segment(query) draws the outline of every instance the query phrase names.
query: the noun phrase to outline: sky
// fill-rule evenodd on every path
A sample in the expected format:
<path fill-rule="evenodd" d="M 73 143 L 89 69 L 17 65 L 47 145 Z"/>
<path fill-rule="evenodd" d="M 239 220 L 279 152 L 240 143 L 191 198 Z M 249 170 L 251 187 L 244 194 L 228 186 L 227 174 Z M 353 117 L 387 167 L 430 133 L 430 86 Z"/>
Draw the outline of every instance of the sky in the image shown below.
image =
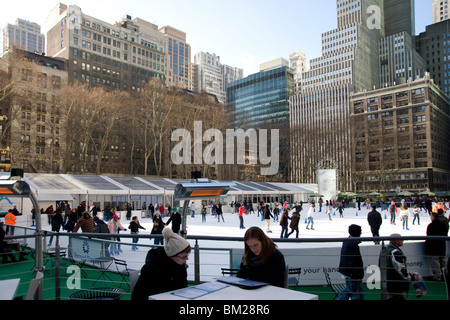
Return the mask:
<path fill-rule="evenodd" d="M 229 0 L 225 1 L 211 0 L 127 0 L 73 0 L 60 2 L 69 5 L 78 5 L 84 13 L 111 24 L 121 20 L 126 15 L 131 15 L 133 19 L 137 17 L 156 24 L 159 28 L 169 25 L 185 32 L 192 49 L 192 60 L 195 53 L 202 51 L 218 55 L 222 64 L 244 69 L 244 76 L 258 72 L 260 64 L 280 57 L 287 59 L 291 53 L 302 51 L 306 54 L 307 60 L 321 56 L 321 34 L 337 27 L 336 8 L 336 0 L 323 0 L 319 1 L 303 0 Z M 1 5 L 0 16 L 0 29 L 9 23 L 14 24 L 17 18 L 23 19 L 40 24 L 45 32 L 45 22 L 50 11 L 57 6 L 58 0 L 4 0 Z M 431 16 L 432 0 L 416 0 L 416 34 L 425 31 L 425 26 L 431 24 Z"/>

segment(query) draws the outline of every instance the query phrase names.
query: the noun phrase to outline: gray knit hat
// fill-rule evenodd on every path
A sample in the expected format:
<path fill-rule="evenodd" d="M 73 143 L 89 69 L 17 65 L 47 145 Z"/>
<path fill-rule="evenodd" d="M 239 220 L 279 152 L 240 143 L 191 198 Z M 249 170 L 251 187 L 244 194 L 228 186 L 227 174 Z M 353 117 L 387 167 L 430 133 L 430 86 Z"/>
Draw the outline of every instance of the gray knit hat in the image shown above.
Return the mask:
<path fill-rule="evenodd" d="M 171 229 L 166 227 L 167 228 L 164 228 L 162 233 L 164 237 L 164 248 L 166 253 L 168 257 L 172 257 L 177 255 L 187 249 L 190 245 L 188 241 L 182 237 L 177 234 L 174 233 Z"/>

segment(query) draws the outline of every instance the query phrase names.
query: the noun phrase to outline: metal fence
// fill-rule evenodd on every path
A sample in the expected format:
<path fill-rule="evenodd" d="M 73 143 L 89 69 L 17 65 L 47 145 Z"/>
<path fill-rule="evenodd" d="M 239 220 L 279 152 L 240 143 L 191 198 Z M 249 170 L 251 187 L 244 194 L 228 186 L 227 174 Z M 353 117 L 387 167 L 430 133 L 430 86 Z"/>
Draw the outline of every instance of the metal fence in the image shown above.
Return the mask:
<path fill-rule="evenodd" d="M 34 265 L 31 270 L 24 270 L 23 274 L 29 274 L 33 271 L 45 272 L 47 278 L 55 284 L 44 290 L 54 290 L 54 299 L 58 300 L 67 298 L 67 292 L 87 286 L 103 285 L 126 288 L 127 294 L 131 294 L 129 279 L 121 277 L 124 269 L 120 269 L 116 261 L 124 261 L 127 271 L 138 271 L 143 266 L 148 249 L 158 246 L 152 242 L 162 236 L 154 235 L 145 235 L 119 234 L 120 241 L 102 239 L 106 234 L 84 233 L 55 233 L 44 231 L 38 235 L 34 229 L 16 227 L 15 235 L 9 237 L 10 241 L 18 241 L 25 252 L 33 252 L 35 248 L 43 247 L 42 256 L 35 252 Z M 329 300 L 337 297 L 333 290 L 335 286 L 345 282 L 338 270 L 342 242 L 355 241 L 355 238 L 282 239 L 272 238 L 284 255 L 289 268 L 301 268 L 299 286 L 307 289 L 313 294 L 316 286 L 319 293 L 322 287 L 328 290 Z M 405 240 L 404 251 L 409 263 L 407 264 L 408 272 L 416 272 L 425 277 L 432 275 L 428 257 L 424 255 L 424 241 L 428 239 L 447 241 L 447 249 L 450 241 L 450 237 L 404 236 L 402 237 L 379 237 L 380 245 L 375 245 L 372 237 L 358 238 L 366 272 L 363 280 L 366 288 L 365 296 L 372 299 L 386 299 L 387 270 L 384 257 L 386 253 L 386 246 L 390 241 Z M 193 247 L 193 251 L 188 262 L 188 280 L 193 283 L 208 281 L 221 276 L 221 268 L 238 268 L 244 247 L 242 238 L 228 237 L 192 236 L 188 235 L 187 239 Z M 444 282 L 438 282 L 439 290 L 429 290 L 428 297 L 436 300 L 445 299 L 446 288 Z M 4 274 L 0 271 L 1 278 L 21 277 L 21 274 Z M 81 286 L 76 284 L 77 275 L 83 281 Z M 42 287 L 38 298 L 43 299 Z M 132 243 L 131 238 L 138 239 L 137 243 Z M 21 270 L 16 267 L 8 270 Z M 42 243 L 38 243 L 38 239 L 42 239 Z"/>

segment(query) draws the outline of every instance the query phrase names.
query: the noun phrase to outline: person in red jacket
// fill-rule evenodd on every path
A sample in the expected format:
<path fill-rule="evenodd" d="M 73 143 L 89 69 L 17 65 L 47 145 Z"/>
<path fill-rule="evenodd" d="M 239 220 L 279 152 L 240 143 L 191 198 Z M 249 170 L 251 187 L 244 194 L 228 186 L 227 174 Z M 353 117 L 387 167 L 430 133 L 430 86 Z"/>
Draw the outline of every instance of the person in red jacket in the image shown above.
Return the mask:
<path fill-rule="evenodd" d="M 240 224 L 240 229 L 245 229 L 244 224 L 243 214 L 244 214 L 248 215 L 247 214 L 249 213 L 245 212 L 245 208 L 244 204 L 241 204 L 241 207 L 240 205 L 238 213 Z"/>

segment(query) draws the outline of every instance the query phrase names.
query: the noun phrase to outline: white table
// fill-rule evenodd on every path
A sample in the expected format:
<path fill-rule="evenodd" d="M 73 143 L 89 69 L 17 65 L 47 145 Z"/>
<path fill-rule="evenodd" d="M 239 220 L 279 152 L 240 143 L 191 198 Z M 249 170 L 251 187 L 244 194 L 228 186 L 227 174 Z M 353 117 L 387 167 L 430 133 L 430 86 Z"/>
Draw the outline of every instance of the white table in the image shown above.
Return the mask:
<path fill-rule="evenodd" d="M 0 300 L 13 300 L 20 282 L 20 279 L 11 279 L 9 280 L 4 280 L 0 281 Z"/>
<path fill-rule="evenodd" d="M 246 290 L 234 285 L 228 285 L 227 287 L 194 299 L 195 300 L 220 300 L 224 301 L 233 300 L 307 300 L 318 300 L 318 296 L 298 291 L 273 286 L 267 285 L 256 289 Z M 173 291 L 149 296 L 149 300 L 193 300 L 172 294 L 174 292 L 179 290 L 175 290 Z"/>

